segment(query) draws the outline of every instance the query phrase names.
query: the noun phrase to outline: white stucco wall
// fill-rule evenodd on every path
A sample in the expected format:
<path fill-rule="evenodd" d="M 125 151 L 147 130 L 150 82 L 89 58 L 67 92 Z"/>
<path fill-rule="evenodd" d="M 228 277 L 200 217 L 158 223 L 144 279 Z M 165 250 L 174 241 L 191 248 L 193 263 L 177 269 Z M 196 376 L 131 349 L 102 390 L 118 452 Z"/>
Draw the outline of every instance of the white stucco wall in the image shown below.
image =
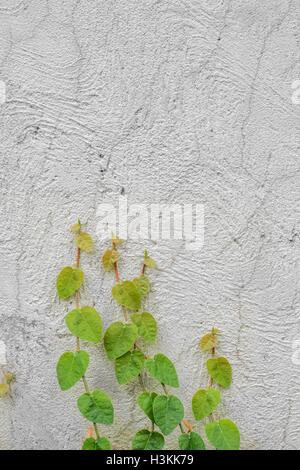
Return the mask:
<path fill-rule="evenodd" d="M 204 356 L 199 349 L 199 339 L 214 325 L 223 331 L 219 352 L 231 361 L 233 368 L 233 386 L 222 394 L 219 416 L 232 418 L 240 428 L 242 449 L 299 449 L 300 392 L 299 325 L 300 106 L 291 85 L 300 78 L 300 5 L 298 0 L 0 0 L 0 79 L 6 85 L 6 102 L 0 105 L 1 199 L 0 247 L 0 332 L 2 369 L 16 373 L 11 396 L 0 399 L 0 449 L 79 449 L 89 425 L 76 409 L 76 398 L 84 391 L 81 382 L 68 392 L 60 392 L 56 378 L 56 363 L 61 353 L 75 347 L 64 323 L 65 314 L 74 306 L 73 301 L 58 301 L 55 284 L 60 268 L 74 263 L 75 251 L 69 227 L 79 216 L 90 234 L 96 233 L 98 204 L 105 201 L 117 202 L 120 193 L 127 195 L 129 203 L 203 203 L 205 207 L 205 244 L 201 251 L 189 253 L 183 241 L 145 242 L 126 241 L 119 273 L 124 280 L 139 273 L 142 252 L 147 247 L 160 269 L 150 274 L 153 289 L 146 302 L 147 310 L 154 314 L 159 324 L 158 342 L 148 352 L 164 352 L 176 363 L 181 385 L 178 395 L 185 405 L 186 417 L 192 421 L 191 398 L 197 389 L 207 384 Z M 110 394 L 115 406 L 115 426 L 101 427 L 115 448 L 129 448 L 133 434 L 148 422 L 134 401 L 140 390 L 138 382 L 117 386 L 112 363 L 107 360 L 103 347 L 83 344 L 93 357 L 86 376 L 91 388 L 98 387 Z M 114 280 L 100 268 L 100 258 L 106 246 L 96 238 L 94 256 L 82 255 L 82 265 L 86 278 L 80 302 L 95 306 L 102 316 L 105 327 L 121 317 L 121 311 L 109 293 Z M 167 440 L 167 449 L 176 446 L 177 430 Z"/>

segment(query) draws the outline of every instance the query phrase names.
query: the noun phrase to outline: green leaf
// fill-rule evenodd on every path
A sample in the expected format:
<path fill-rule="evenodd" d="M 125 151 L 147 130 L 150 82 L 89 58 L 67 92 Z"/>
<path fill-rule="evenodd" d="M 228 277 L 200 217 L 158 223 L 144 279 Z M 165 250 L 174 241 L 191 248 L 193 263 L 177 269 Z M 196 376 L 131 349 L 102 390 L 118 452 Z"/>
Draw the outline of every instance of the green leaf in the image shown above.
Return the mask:
<path fill-rule="evenodd" d="M 98 439 L 97 440 L 93 438 L 88 438 L 84 441 L 83 445 L 82 450 L 110 450 L 111 448 L 110 443 L 108 439 L 104 437 L 102 437 Z"/>
<path fill-rule="evenodd" d="M 141 297 L 144 297 L 147 293 L 149 289 L 150 285 L 149 279 L 145 276 L 143 275 L 138 278 L 134 279 L 133 282 L 137 289 Z"/>
<path fill-rule="evenodd" d="M 9 389 L 9 385 L 4 383 L 0 383 L 0 397 L 1 397 L 8 393 Z"/>
<path fill-rule="evenodd" d="M 154 399 L 153 407 L 153 411 L 155 422 L 160 429 L 165 435 L 169 435 L 179 424 L 182 420 L 184 416 L 184 408 L 181 402 L 177 397 L 170 395 L 167 396 L 161 395 Z"/>
<path fill-rule="evenodd" d="M 82 284 L 84 275 L 81 269 L 69 267 L 65 267 L 60 273 L 57 279 L 57 288 L 58 294 L 60 299 L 65 299 L 69 297 L 77 291 Z"/>
<path fill-rule="evenodd" d="M 128 351 L 132 348 L 135 342 L 137 335 L 138 331 L 136 325 L 132 324 L 127 324 L 120 322 L 114 322 L 107 330 L 104 336 L 104 346 L 106 350 L 108 358 L 112 360 L 124 355 Z"/>
<path fill-rule="evenodd" d="M 129 351 L 124 355 L 116 359 L 115 364 L 115 370 L 117 379 L 119 384 L 124 384 L 128 382 L 138 376 L 142 370 L 144 366 L 145 358 L 144 354 L 137 350 L 132 350 L 134 351 Z"/>
<path fill-rule="evenodd" d="M 218 343 L 218 339 L 216 336 L 209 333 L 205 335 L 204 335 L 201 341 L 200 348 L 204 351 L 210 350 L 215 347 Z"/>
<path fill-rule="evenodd" d="M 145 366 L 147 371 L 155 378 L 159 381 L 166 385 L 171 386 L 178 389 L 179 385 L 178 378 L 176 370 L 173 364 L 165 355 L 161 354 L 156 354 L 153 359 L 149 357 L 146 361 Z"/>
<path fill-rule="evenodd" d="M 108 271 L 112 270 L 114 266 L 114 263 L 117 262 L 120 256 L 120 254 L 115 250 L 107 250 L 104 254 L 102 258 L 102 263 L 105 270 Z"/>
<path fill-rule="evenodd" d="M 61 390 L 68 390 L 78 382 L 86 372 L 89 362 L 89 356 L 87 352 L 83 351 L 77 352 L 67 352 L 62 355 L 59 360 L 57 366 L 57 374 L 58 380 Z"/>
<path fill-rule="evenodd" d="M 143 313 L 135 313 L 131 315 L 131 319 L 136 326 L 138 327 L 138 333 L 140 337 L 151 344 L 155 343 L 156 338 L 157 334 L 157 324 L 154 318 L 150 313 L 146 312 L 141 312 Z"/>
<path fill-rule="evenodd" d="M 240 434 L 238 429 L 235 424 L 231 421 L 227 419 L 223 419 L 218 422 L 216 421 L 206 424 L 205 429 L 208 440 L 215 446 L 217 450 L 239 450 L 240 444 Z"/>
<path fill-rule="evenodd" d="M 112 425 L 114 418 L 114 411 L 113 406 L 110 399 L 108 395 L 102 391 L 96 390 L 91 393 L 86 393 L 80 396 L 77 403 L 80 411 L 84 417 L 94 423 L 98 423 L 106 425 Z"/>
<path fill-rule="evenodd" d="M 201 420 L 210 414 L 215 410 L 218 405 L 220 401 L 220 394 L 219 390 L 211 389 L 206 390 L 202 389 L 197 391 L 193 397 L 192 402 L 192 407 L 194 415 L 196 420 Z"/>
<path fill-rule="evenodd" d="M 132 443 L 132 449 L 135 450 L 162 450 L 164 446 L 164 438 L 160 433 L 156 432 L 155 431 L 151 432 L 145 429 L 144 429 L 140 431 L 134 436 Z"/>
<path fill-rule="evenodd" d="M 226 388 L 230 387 L 232 375 L 232 370 L 230 364 L 227 359 L 223 357 L 218 358 L 212 358 L 207 361 L 207 367 L 208 371 L 211 376 L 217 383 Z"/>
<path fill-rule="evenodd" d="M 151 393 L 147 392 L 142 392 L 144 393 L 140 394 L 137 400 L 138 403 L 141 408 L 152 422 L 154 422 L 153 407 L 153 402 L 157 395 L 155 392 Z"/>
<path fill-rule="evenodd" d="M 93 242 L 92 238 L 88 233 L 82 232 L 75 236 L 75 242 L 78 248 L 79 248 L 84 251 L 89 252 L 91 252 L 93 248 Z"/>
<path fill-rule="evenodd" d="M 141 306 L 141 297 L 134 283 L 130 281 L 124 281 L 123 283 L 115 285 L 112 289 L 112 294 L 119 304 L 129 309 L 134 310 L 139 310 Z"/>
<path fill-rule="evenodd" d="M 89 306 L 85 306 L 81 308 L 75 309 L 68 313 L 65 320 L 68 327 L 72 334 L 81 339 L 96 343 L 102 340 L 102 322 L 101 318 L 98 313 L 95 309 Z"/>
<path fill-rule="evenodd" d="M 179 447 L 182 450 L 205 450 L 205 445 L 201 437 L 198 433 L 192 432 L 188 433 L 190 434 L 181 434 L 178 439 Z"/>

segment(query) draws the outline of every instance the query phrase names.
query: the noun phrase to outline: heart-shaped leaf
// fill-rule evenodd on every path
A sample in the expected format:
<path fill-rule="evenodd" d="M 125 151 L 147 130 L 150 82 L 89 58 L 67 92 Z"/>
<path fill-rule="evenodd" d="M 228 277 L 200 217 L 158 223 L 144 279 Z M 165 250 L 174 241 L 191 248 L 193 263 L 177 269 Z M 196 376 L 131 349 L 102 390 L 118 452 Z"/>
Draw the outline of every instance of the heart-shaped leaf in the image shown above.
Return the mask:
<path fill-rule="evenodd" d="M 205 445 L 203 441 L 203 440 L 199 434 L 194 432 L 191 432 L 187 434 L 181 434 L 178 439 L 179 447 L 182 450 L 205 450 Z"/>
<path fill-rule="evenodd" d="M 65 299 L 69 297 L 77 291 L 82 284 L 84 275 L 82 270 L 75 268 L 69 267 L 65 267 L 60 273 L 57 279 L 57 288 L 58 294 L 60 299 Z"/>
<path fill-rule="evenodd" d="M 218 337 L 209 333 L 205 335 L 204 335 L 201 341 L 201 345 L 200 346 L 201 350 L 205 351 L 210 350 L 215 347 L 218 343 Z"/>
<path fill-rule="evenodd" d="M 83 351 L 77 352 L 67 352 L 62 355 L 59 360 L 57 366 L 57 374 L 58 380 L 61 390 L 68 390 L 78 382 L 86 372 L 89 362 L 89 356 L 87 352 Z"/>
<path fill-rule="evenodd" d="M 115 250 L 107 250 L 104 254 L 102 258 L 102 263 L 105 270 L 108 271 L 112 270 L 114 266 L 114 263 L 117 262 L 120 256 L 120 254 Z"/>
<path fill-rule="evenodd" d="M 101 318 L 98 313 L 95 309 L 89 306 L 85 306 L 81 308 L 75 309 L 68 313 L 65 320 L 68 327 L 71 332 L 77 337 L 81 339 L 96 343 L 102 340 L 102 322 Z"/>
<path fill-rule="evenodd" d="M 223 419 L 218 422 L 216 421 L 206 424 L 205 429 L 208 440 L 215 446 L 217 450 L 238 450 L 240 446 L 240 434 L 238 429 L 235 424 L 231 421 L 227 419 Z"/>
<path fill-rule="evenodd" d="M 134 310 L 139 310 L 141 306 L 141 297 L 135 285 L 132 281 L 124 281 L 123 283 L 115 285 L 112 289 L 112 294 L 119 304 L 129 309 Z"/>
<path fill-rule="evenodd" d="M 89 252 L 91 252 L 93 248 L 93 241 L 91 237 L 88 233 L 82 232 L 75 236 L 75 242 L 78 247 L 79 248 L 84 251 Z"/>
<path fill-rule="evenodd" d="M 143 275 L 138 278 L 134 279 L 133 282 L 137 289 L 141 297 L 144 297 L 147 293 L 149 289 L 150 285 L 149 279 L 145 276 Z"/>
<path fill-rule="evenodd" d="M 232 369 L 227 359 L 223 357 L 219 357 L 217 358 L 212 358 L 207 361 L 207 367 L 208 371 L 211 376 L 217 383 L 226 388 L 230 387 L 232 375 Z"/>
<path fill-rule="evenodd" d="M 129 351 L 124 355 L 116 359 L 115 364 L 115 370 L 117 379 L 119 384 L 124 384 L 128 382 L 138 376 L 142 370 L 144 366 L 145 358 L 144 354 L 137 350 L 132 350 L 134 351 Z"/>
<path fill-rule="evenodd" d="M 157 324 L 154 318 L 150 313 L 146 312 L 141 312 L 143 313 L 135 313 L 131 315 L 131 320 L 135 323 L 138 328 L 138 333 L 140 337 L 151 344 L 155 343 L 157 332 Z"/>
<path fill-rule="evenodd" d="M 108 439 L 104 437 L 102 437 L 98 439 L 91 438 L 87 438 L 84 442 L 82 449 L 83 450 L 110 450 L 111 448 L 110 443 Z"/>
<path fill-rule="evenodd" d="M 102 391 L 96 390 L 91 393 L 86 393 L 80 396 L 77 403 L 80 411 L 84 417 L 94 423 L 98 423 L 106 425 L 112 425 L 114 418 L 114 411 L 113 406 L 110 399 L 108 395 Z"/>
<path fill-rule="evenodd" d="M 164 446 L 164 438 L 160 433 L 156 432 L 155 431 L 151 432 L 145 429 L 139 431 L 134 437 L 132 444 L 132 449 L 135 450 L 162 450 Z"/>
<path fill-rule="evenodd" d="M 202 389 L 197 391 L 193 397 L 192 402 L 192 407 L 194 415 L 196 420 L 201 420 L 210 414 L 215 410 L 218 405 L 220 401 L 220 394 L 219 390 L 211 389 L 206 390 Z"/>
<path fill-rule="evenodd" d="M 184 408 L 181 402 L 177 397 L 170 395 L 166 396 L 161 394 L 154 399 L 153 407 L 153 411 L 155 422 L 160 429 L 165 435 L 169 435 L 179 424 L 182 420 L 184 416 Z"/>
<path fill-rule="evenodd" d="M 161 354 L 157 354 L 152 358 L 148 358 L 145 364 L 146 370 L 155 378 L 159 381 L 166 385 L 173 386 L 171 387 L 177 388 L 179 387 L 178 376 L 175 368 L 173 364 L 165 355 Z"/>
<path fill-rule="evenodd" d="M 117 358 L 123 355 L 130 350 L 133 346 L 135 342 L 137 335 L 138 331 L 136 325 L 132 324 L 127 324 L 120 322 L 115 322 L 108 328 L 104 336 L 104 346 L 106 350 L 108 358 L 112 360 Z"/>
<path fill-rule="evenodd" d="M 138 403 L 141 408 L 152 422 L 154 422 L 153 407 L 153 402 L 157 395 L 155 392 L 151 393 L 147 392 L 142 392 L 144 393 L 140 394 L 137 400 Z"/>
<path fill-rule="evenodd" d="M 9 385 L 4 383 L 0 383 L 0 397 L 1 397 L 8 393 L 9 389 Z"/>

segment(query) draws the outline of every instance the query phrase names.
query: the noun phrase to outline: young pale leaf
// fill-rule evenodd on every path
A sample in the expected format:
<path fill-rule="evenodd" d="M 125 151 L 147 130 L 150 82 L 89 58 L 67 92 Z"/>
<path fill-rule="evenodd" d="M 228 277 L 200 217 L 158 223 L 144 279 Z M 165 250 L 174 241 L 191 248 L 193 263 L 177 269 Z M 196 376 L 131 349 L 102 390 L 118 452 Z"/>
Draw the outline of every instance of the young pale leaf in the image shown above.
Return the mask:
<path fill-rule="evenodd" d="M 5 383 L 0 383 L 0 397 L 1 397 L 8 393 L 9 389 L 9 385 Z"/>
<path fill-rule="evenodd" d="M 107 250 L 104 254 L 102 258 L 102 263 L 105 270 L 108 271 L 112 270 L 114 266 L 114 263 L 116 263 L 120 257 L 120 254 L 115 250 Z"/>
<path fill-rule="evenodd" d="M 108 395 L 102 391 L 96 390 L 91 393 L 86 393 L 80 396 L 77 403 L 80 411 L 84 417 L 94 423 L 98 423 L 106 425 L 112 425 L 114 418 L 114 411 L 113 406 L 110 399 Z"/>
<path fill-rule="evenodd" d="M 135 324 L 127 324 L 120 322 L 113 322 L 107 330 L 104 336 L 104 345 L 108 358 L 112 360 L 122 356 L 132 348 L 135 342 L 137 335 L 138 330 Z"/>
<path fill-rule="evenodd" d="M 60 273 L 57 279 L 57 288 L 58 294 L 60 299 L 65 299 L 69 297 L 77 291 L 82 284 L 84 275 L 81 269 L 69 267 L 65 267 Z"/>
<path fill-rule="evenodd" d="M 150 313 L 146 312 L 141 312 L 143 313 L 135 313 L 131 315 L 131 319 L 133 322 L 138 328 L 138 333 L 140 337 L 151 344 L 155 343 L 157 332 L 157 324 L 154 318 Z"/>
<path fill-rule="evenodd" d="M 104 437 L 102 437 L 98 439 L 91 438 L 87 438 L 84 442 L 83 445 L 82 450 L 110 450 L 111 448 L 110 443 L 108 439 Z"/>
<path fill-rule="evenodd" d="M 149 289 L 150 284 L 149 279 L 145 276 L 143 275 L 138 278 L 134 279 L 133 282 L 135 285 L 141 297 L 144 297 L 147 293 Z"/>
<path fill-rule="evenodd" d="M 221 333 L 221 330 L 218 329 L 214 327 L 212 327 L 211 334 L 213 335 Z"/>
<path fill-rule="evenodd" d="M 192 402 L 192 407 L 194 415 L 196 420 L 201 420 L 210 414 L 215 410 L 218 405 L 220 401 L 220 394 L 219 390 L 211 389 L 206 390 L 202 389 L 197 391 L 193 397 Z"/>
<path fill-rule="evenodd" d="M 157 354 L 152 358 L 148 358 L 145 364 L 146 370 L 155 378 L 159 381 L 166 385 L 173 386 L 171 387 L 177 388 L 179 387 L 178 376 L 175 368 L 173 364 L 165 355 L 161 354 Z"/>
<path fill-rule="evenodd" d="M 62 355 L 59 360 L 57 366 L 57 376 L 58 380 L 61 390 L 68 390 L 78 382 L 86 372 L 89 362 L 89 356 L 87 352 L 83 351 L 77 352 L 67 352 Z"/>
<path fill-rule="evenodd" d="M 232 375 L 232 370 L 230 364 L 227 359 L 223 357 L 218 358 L 212 358 L 207 361 L 207 367 L 208 371 L 211 376 L 217 383 L 226 388 L 230 387 Z"/>
<path fill-rule="evenodd" d="M 156 432 L 155 431 L 151 432 L 145 429 L 144 429 L 140 431 L 134 436 L 132 443 L 132 449 L 135 450 L 162 450 L 164 446 L 164 438 L 160 433 Z"/>
<path fill-rule="evenodd" d="M 74 232 L 79 232 L 81 229 L 81 224 L 79 223 L 74 224 L 71 228 L 71 231 Z"/>
<path fill-rule="evenodd" d="M 112 289 L 112 294 L 119 304 L 129 309 L 134 310 L 139 310 L 141 306 L 141 297 L 135 285 L 132 281 L 124 281 L 123 283 L 115 285 Z"/>
<path fill-rule="evenodd" d="M 114 237 L 114 235 L 112 232 L 112 241 L 115 246 L 119 246 L 122 245 L 122 241 L 118 236 Z"/>
<path fill-rule="evenodd" d="M 10 384 L 15 378 L 14 374 L 8 373 L 4 373 L 3 375 L 5 379 L 7 384 Z"/>
<path fill-rule="evenodd" d="M 132 350 L 134 351 L 129 351 L 124 355 L 116 359 L 115 364 L 115 370 L 117 379 L 119 384 L 124 384 L 128 382 L 138 376 L 142 370 L 144 366 L 145 358 L 144 354 L 137 350 Z"/>
<path fill-rule="evenodd" d="M 184 408 L 181 402 L 177 397 L 170 395 L 167 396 L 161 395 L 155 398 L 153 404 L 153 411 L 155 422 L 162 432 L 163 434 L 168 435 L 177 427 L 182 420 L 184 416 Z"/>
<path fill-rule="evenodd" d="M 199 434 L 194 432 L 191 432 L 187 434 L 181 434 L 178 439 L 179 447 L 182 450 L 205 450 L 205 445 L 203 441 L 203 440 Z"/>
<path fill-rule="evenodd" d="M 205 335 L 204 335 L 201 341 L 201 345 L 200 346 L 201 350 L 205 351 L 210 350 L 215 347 L 218 343 L 218 339 L 216 336 L 209 333 Z"/>
<path fill-rule="evenodd" d="M 156 264 L 154 260 L 148 256 L 147 251 L 145 251 L 145 253 L 144 264 L 148 267 L 154 269 L 156 269 Z"/>
<path fill-rule="evenodd" d="M 81 339 L 96 343 L 102 340 L 102 322 L 101 318 L 98 313 L 95 309 L 89 306 L 85 306 L 81 308 L 75 309 L 68 313 L 65 320 L 68 327 L 72 334 Z"/>
<path fill-rule="evenodd" d="M 206 434 L 209 441 L 215 446 L 217 450 L 239 450 L 240 444 L 240 436 L 239 431 L 235 424 L 231 421 L 227 419 L 223 419 L 218 422 L 216 421 L 206 424 L 205 429 Z"/>
<path fill-rule="evenodd" d="M 154 422 L 153 407 L 153 402 L 157 395 L 155 392 L 151 393 L 147 392 L 142 392 L 144 393 L 140 394 L 137 400 L 138 403 L 141 408 L 152 422 Z"/>
<path fill-rule="evenodd" d="M 91 252 L 93 248 L 93 242 L 92 238 L 89 234 L 85 232 L 81 232 L 75 236 L 75 242 L 78 248 L 79 248 L 84 251 L 89 252 Z"/>

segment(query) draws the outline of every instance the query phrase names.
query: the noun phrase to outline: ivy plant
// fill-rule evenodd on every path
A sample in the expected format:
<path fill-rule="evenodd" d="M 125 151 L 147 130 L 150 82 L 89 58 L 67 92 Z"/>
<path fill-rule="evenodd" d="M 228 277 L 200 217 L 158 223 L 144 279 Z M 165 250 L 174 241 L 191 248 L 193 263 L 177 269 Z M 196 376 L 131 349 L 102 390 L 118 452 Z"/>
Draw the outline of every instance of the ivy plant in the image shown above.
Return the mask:
<path fill-rule="evenodd" d="M 94 343 L 99 343 L 102 339 L 103 335 L 102 320 L 98 312 L 92 306 L 79 306 L 79 290 L 83 283 L 84 277 L 84 273 L 79 267 L 81 251 L 89 253 L 93 251 L 93 241 L 91 236 L 87 233 L 81 230 L 82 227 L 79 219 L 78 223 L 72 226 L 71 231 L 75 233 L 75 243 L 77 246 L 77 252 L 76 263 L 74 267 L 69 266 L 62 269 L 57 278 L 57 291 L 60 299 L 68 299 L 75 295 L 75 308 L 67 314 L 65 319 L 66 325 L 70 331 L 76 338 L 76 350 L 65 352 L 59 359 L 57 366 L 57 377 L 60 388 L 64 391 L 68 390 L 75 385 L 78 381 L 82 380 L 85 391 L 78 399 L 77 404 L 80 412 L 86 419 L 92 422 L 95 433 L 95 438 L 93 433 L 89 432 L 89 436 L 85 441 L 83 445 L 83 450 L 106 450 L 110 449 L 110 442 L 105 436 L 100 437 L 99 424 L 110 425 L 114 422 L 114 409 L 111 401 L 108 395 L 104 392 L 100 390 L 95 390 L 90 392 L 85 375 L 90 361 L 88 352 L 81 350 L 80 344 L 80 340 L 88 341 Z"/>
<path fill-rule="evenodd" d="M 149 419 L 151 424 L 149 429 L 145 428 L 137 432 L 132 441 L 132 450 L 162 450 L 165 442 L 164 437 L 172 433 L 178 425 L 183 433 L 182 422 L 184 415 L 184 408 L 181 402 L 176 396 L 169 394 L 166 386 L 178 389 L 179 385 L 177 373 L 172 361 L 163 354 L 159 353 L 149 358 L 143 350 L 140 343 L 140 339 L 150 344 L 155 344 L 157 333 L 157 322 L 151 313 L 142 310 L 143 300 L 149 291 L 150 285 L 149 279 L 145 274 L 146 268 L 155 269 L 156 265 L 155 261 L 149 257 L 147 251 L 145 253 L 140 276 L 134 279 L 121 282 L 118 270 L 118 263 L 120 256 L 118 249 L 123 243 L 118 237 L 112 236 L 112 247 L 105 252 L 102 258 L 102 265 L 107 272 L 114 271 L 116 283 L 112 288 L 112 295 L 121 307 L 123 314 L 123 321 L 119 320 L 111 324 L 106 331 L 104 337 L 104 344 L 108 358 L 114 362 L 115 373 L 118 383 L 122 385 L 138 378 L 143 392 L 137 397 L 137 403 Z M 154 392 L 146 391 L 144 384 L 144 378 L 147 373 L 157 380 L 161 385 L 164 393 L 160 395 Z"/>
<path fill-rule="evenodd" d="M 219 386 L 225 388 L 229 388 L 231 383 L 232 375 L 231 365 L 225 357 L 217 357 L 215 351 L 219 341 L 217 334 L 221 333 L 218 329 L 212 328 L 211 332 L 207 334 L 202 338 L 200 346 L 202 351 L 206 351 L 211 352 L 211 356 L 206 363 L 207 369 L 210 376 L 208 389 L 199 389 L 194 395 L 192 401 L 192 408 L 195 420 L 200 421 L 208 417 L 209 422 L 205 424 L 205 430 L 206 436 L 210 443 L 218 450 L 238 450 L 240 446 L 240 435 L 237 427 L 230 419 L 224 419 L 216 420 L 213 414 L 220 402 L 221 395 L 219 390 L 213 387 L 214 382 Z M 188 450 L 204 448 L 204 443 L 199 434 L 193 432 L 193 428 L 189 423 L 185 423 L 188 430 L 187 433 L 179 437 L 179 447 L 183 450 Z"/>

